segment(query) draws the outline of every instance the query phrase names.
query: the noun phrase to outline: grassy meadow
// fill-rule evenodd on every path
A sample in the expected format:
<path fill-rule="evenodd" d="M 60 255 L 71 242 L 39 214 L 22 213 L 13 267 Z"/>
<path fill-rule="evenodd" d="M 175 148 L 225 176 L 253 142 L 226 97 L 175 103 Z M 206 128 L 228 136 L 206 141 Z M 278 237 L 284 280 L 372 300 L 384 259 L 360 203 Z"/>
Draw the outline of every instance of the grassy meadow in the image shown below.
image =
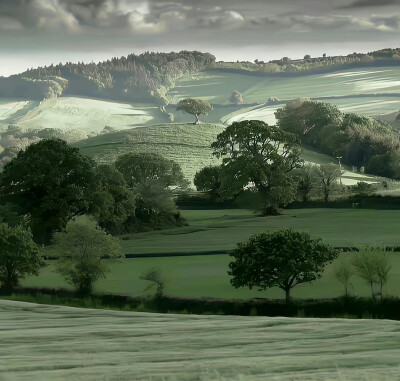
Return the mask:
<path fill-rule="evenodd" d="M 111 271 L 107 279 L 99 280 L 95 291 L 129 294 L 134 296 L 148 294 L 143 291 L 148 283 L 140 280 L 138 275 L 154 267 L 160 269 L 167 282 L 165 291 L 169 296 L 192 297 L 208 297 L 242 299 L 254 297 L 283 298 L 285 293 L 278 289 L 272 289 L 265 292 L 244 288 L 235 289 L 230 285 L 227 273 L 230 258 L 227 254 L 211 255 L 189 255 L 194 253 L 201 254 L 209 254 L 215 250 L 228 251 L 234 248 L 236 243 L 248 239 L 250 235 L 289 227 L 303 230 L 326 241 L 336 247 L 349 246 L 357 246 L 365 244 L 400 246 L 400 241 L 398 237 L 399 225 L 398 211 L 355 210 L 351 209 L 313 209 L 309 210 L 287 210 L 284 215 L 276 217 L 256 217 L 248 211 L 243 210 L 183 211 L 183 215 L 188 219 L 190 226 L 161 231 L 135 234 L 120 241 L 124 254 L 147 254 L 172 255 L 176 253 L 185 254 L 184 256 L 175 256 L 124 259 L 120 262 L 111 265 Z M 335 262 L 326 268 L 323 278 L 312 284 L 298 285 L 293 291 L 294 298 L 329 298 L 343 295 L 342 285 L 334 278 Z M 23 286 L 57 287 L 69 287 L 55 271 L 55 261 L 48 261 L 48 266 L 42 269 L 39 277 L 29 277 L 22 282 Z M 400 254 L 390 253 L 391 273 L 386 289 L 387 295 L 397 295 L 400 285 Z M 354 292 L 356 296 L 370 296 L 369 287 L 359 278 L 355 276 L 353 280 Z M 350 255 L 344 252 L 343 256 Z"/>
<path fill-rule="evenodd" d="M 400 369 L 398 360 L 400 353 L 400 322 L 385 320 L 364 320 L 281 318 L 224 316 L 170 315 L 84 309 L 58 306 L 50 306 L 0 300 L 0 322 L 2 329 L 2 340 L 0 346 L 0 378 L 9 381 L 16 381 L 32 379 L 73 380 L 211 381 L 306 380 L 356 380 L 381 381 L 400 379 Z"/>

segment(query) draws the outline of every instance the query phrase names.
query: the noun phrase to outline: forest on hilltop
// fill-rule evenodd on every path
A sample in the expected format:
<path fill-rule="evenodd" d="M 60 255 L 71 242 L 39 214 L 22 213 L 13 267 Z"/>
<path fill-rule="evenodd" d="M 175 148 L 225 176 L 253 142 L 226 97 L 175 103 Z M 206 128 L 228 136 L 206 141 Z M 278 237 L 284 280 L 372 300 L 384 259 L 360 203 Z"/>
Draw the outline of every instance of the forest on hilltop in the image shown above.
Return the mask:
<path fill-rule="evenodd" d="M 28 70 L 20 74 L 11 76 L 7 78 L 0 78 L 0 97 L 21 97 L 40 100 L 46 98 L 56 97 L 62 95 L 74 95 L 131 101 L 155 101 L 162 105 L 167 103 L 165 93 L 175 85 L 175 81 L 186 74 L 203 70 L 210 66 L 216 60 L 212 54 L 193 51 L 182 51 L 178 53 L 157 53 L 147 52 L 139 55 L 131 54 L 126 57 L 114 58 L 103 62 L 86 64 L 82 62 L 52 65 Z"/>

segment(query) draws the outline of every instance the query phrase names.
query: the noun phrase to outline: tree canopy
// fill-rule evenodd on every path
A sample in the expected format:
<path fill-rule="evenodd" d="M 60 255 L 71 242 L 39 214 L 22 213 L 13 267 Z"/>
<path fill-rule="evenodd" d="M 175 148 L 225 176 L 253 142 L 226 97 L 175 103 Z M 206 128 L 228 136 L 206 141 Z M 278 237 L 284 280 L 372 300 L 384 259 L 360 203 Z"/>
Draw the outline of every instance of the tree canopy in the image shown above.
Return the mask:
<path fill-rule="evenodd" d="M 202 123 L 200 121 L 200 115 L 205 114 L 209 112 L 213 109 L 210 103 L 206 100 L 190 98 L 188 98 L 181 100 L 178 104 L 176 110 L 179 111 L 181 110 L 193 115 L 196 117 L 196 124 Z"/>
<path fill-rule="evenodd" d="M 59 232 L 55 234 L 54 239 L 57 249 L 63 254 L 57 265 L 57 271 L 65 277 L 66 281 L 76 287 L 77 291 L 83 295 L 87 295 L 91 293 L 95 282 L 101 278 L 105 278 L 109 270 L 109 262 L 103 259 L 116 259 L 121 256 L 119 242 L 117 238 L 107 234 L 104 230 L 102 230 L 94 220 L 87 216 L 80 216 L 79 218 L 69 221 L 64 232 Z"/>
<path fill-rule="evenodd" d="M 276 213 L 279 206 L 284 205 L 294 199 L 296 188 L 296 184 L 290 173 L 293 169 L 300 167 L 302 162 L 300 158 L 301 151 L 298 138 L 293 134 L 281 130 L 274 126 L 269 126 L 261 121 L 244 121 L 235 122 L 224 131 L 217 136 L 217 140 L 211 146 L 216 156 L 223 159 L 221 195 L 237 195 L 247 189 L 258 193 L 261 198 L 256 208 L 261 211 L 263 215 Z"/>
<path fill-rule="evenodd" d="M 300 283 L 311 282 L 320 278 L 326 264 L 331 262 L 338 256 L 338 252 L 317 238 L 312 238 L 308 233 L 286 229 L 267 234 L 253 235 L 247 242 L 239 243 L 234 251 L 229 254 L 235 259 L 229 265 L 230 270 L 228 274 L 232 276 L 231 283 L 235 288 L 246 286 L 250 288 L 257 287 L 260 291 L 274 287 L 278 287 L 285 291 L 286 298 L 289 302 L 291 289 Z"/>
<path fill-rule="evenodd" d="M 21 226 L 11 227 L 4 223 L 0 223 L 0 277 L 1 289 L 7 292 L 11 292 L 14 287 L 18 285 L 19 281 L 27 275 L 38 275 L 39 270 L 44 264 L 38 247 L 32 238 L 32 234 Z"/>
<path fill-rule="evenodd" d="M 20 208 L 23 213 L 30 216 L 30 225 L 35 240 L 40 243 L 45 243 L 49 241 L 54 231 L 64 228 L 67 222 L 72 216 L 88 210 L 90 197 L 92 193 L 96 179 L 95 165 L 92 160 L 80 154 L 78 149 L 70 146 L 64 141 L 57 139 L 45 139 L 27 147 L 25 151 L 20 151 L 17 156 L 6 165 L 0 179 L 0 199 L 4 202 L 9 202 Z"/>
<path fill-rule="evenodd" d="M 221 166 L 209 166 L 203 168 L 195 174 L 194 180 L 194 184 L 199 192 L 204 192 L 209 194 L 211 198 L 217 198 L 219 195 L 219 191 L 221 186 L 222 168 Z"/>

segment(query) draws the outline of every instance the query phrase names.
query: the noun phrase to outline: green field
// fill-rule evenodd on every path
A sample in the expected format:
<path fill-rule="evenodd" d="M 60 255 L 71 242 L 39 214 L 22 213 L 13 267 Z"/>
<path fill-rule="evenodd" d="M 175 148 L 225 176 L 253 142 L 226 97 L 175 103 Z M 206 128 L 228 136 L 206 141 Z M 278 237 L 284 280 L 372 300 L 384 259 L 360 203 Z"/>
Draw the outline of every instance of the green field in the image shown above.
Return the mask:
<path fill-rule="evenodd" d="M 281 100 L 287 100 L 300 97 L 315 98 L 330 98 L 361 95 L 382 95 L 387 96 L 400 93 L 400 83 L 399 78 L 400 66 L 379 68 L 370 68 L 359 70 L 350 69 L 332 73 L 325 73 L 309 75 L 286 76 L 274 75 L 258 75 L 241 74 L 218 71 L 207 71 L 194 75 L 186 76 L 179 80 L 174 88 L 168 94 L 175 103 L 186 97 L 200 97 L 209 99 L 213 103 L 227 103 L 232 91 L 236 90 L 242 92 L 246 103 L 264 103 L 271 97 L 275 97 Z"/>
<path fill-rule="evenodd" d="M 35 380 L 97 380 L 188 381 L 229 381 L 350 380 L 377 381 L 398 380 L 400 376 L 399 358 L 400 354 L 400 323 L 396 321 L 249 317 L 227 316 L 166 315 L 130 312 L 82 309 L 58 306 L 50 306 L 0 300 L 0 322 L 2 330 L 2 339 L 0 345 L 0 379 L 10 381 Z"/>
<path fill-rule="evenodd" d="M 218 164 L 220 162 L 212 155 L 211 144 L 215 139 L 217 135 L 223 131 L 225 127 L 222 125 L 213 125 L 204 124 L 200 125 L 186 124 L 166 124 L 133 129 L 116 133 L 108 134 L 95 137 L 84 140 L 75 144 L 81 151 L 84 154 L 94 158 L 97 162 L 104 163 L 111 163 L 115 161 L 117 157 L 123 154 L 131 152 L 144 152 L 157 153 L 169 159 L 174 161 L 180 165 L 186 177 L 191 181 L 198 170 L 206 166 Z"/>
<path fill-rule="evenodd" d="M 321 237 L 334 246 L 356 246 L 362 244 L 371 244 L 400 246 L 400 239 L 398 235 L 400 222 L 397 211 L 352 210 L 322 209 L 286 211 L 284 216 L 262 218 L 253 216 L 250 212 L 239 210 L 205 211 L 183 211 L 183 215 L 188 218 L 191 226 L 162 231 L 136 234 L 128 240 L 121 240 L 124 254 L 132 253 L 141 254 L 156 253 L 160 254 L 206 252 L 216 250 L 229 250 L 235 247 L 235 243 L 247 239 L 250 235 L 286 227 L 292 227 L 310 232 L 314 236 Z M 227 273 L 230 257 L 225 254 L 176 257 L 123 259 L 120 263 L 113 264 L 111 272 L 107 279 L 99 281 L 96 291 L 138 295 L 142 295 L 147 283 L 138 279 L 141 273 L 154 267 L 161 269 L 167 280 L 166 293 L 171 296 L 194 297 L 241 298 L 261 297 L 283 298 L 283 292 L 278 289 L 272 289 L 266 292 L 251 291 L 245 288 L 236 290 L 230 285 Z M 312 285 L 306 284 L 296 287 L 293 291 L 294 298 L 322 298 L 337 297 L 343 294 L 342 286 L 333 277 L 334 264 L 327 267 L 322 279 Z M 67 287 L 66 283 L 54 271 L 55 261 L 50 261 L 48 266 L 41 270 L 40 277 L 30 277 L 23 281 L 24 286 Z M 400 253 L 392 253 L 389 258 L 393 267 L 386 291 L 389 295 L 397 295 L 400 288 Z M 353 284 L 355 294 L 359 296 L 370 296 L 370 291 L 360 278 L 354 277 Z"/>
<path fill-rule="evenodd" d="M 219 124 L 203 124 L 199 125 L 189 124 L 179 124 L 165 124 L 136 128 L 92 137 L 78 142 L 74 144 L 82 153 L 91 157 L 97 162 L 109 164 L 115 161 L 118 156 L 131 152 L 156 152 L 167 158 L 176 162 L 181 166 L 184 174 L 189 181 L 193 181 L 195 173 L 206 166 L 220 164 L 219 160 L 212 155 L 211 143 L 216 140 L 217 135 L 223 131 L 226 126 Z M 318 164 L 337 164 L 336 160 L 330 156 L 318 153 L 304 148 L 302 157 L 305 161 Z M 342 176 L 344 184 L 348 185 L 355 184 L 359 181 L 376 182 L 377 179 L 369 176 L 361 175 L 346 171 Z"/>

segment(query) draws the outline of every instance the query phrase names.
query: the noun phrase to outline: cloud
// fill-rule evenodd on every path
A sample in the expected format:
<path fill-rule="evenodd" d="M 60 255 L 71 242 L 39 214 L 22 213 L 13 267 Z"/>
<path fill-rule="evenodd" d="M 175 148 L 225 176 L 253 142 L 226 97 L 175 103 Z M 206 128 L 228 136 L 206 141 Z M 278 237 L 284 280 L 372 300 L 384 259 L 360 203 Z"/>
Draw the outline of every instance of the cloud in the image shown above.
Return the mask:
<path fill-rule="evenodd" d="M 348 5 L 339 7 L 337 8 L 344 9 L 355 9 L 360 8 L 375 7 L 379 7 L 393 5 L 400 4 L 400 0 L 358 0 Z"/>

